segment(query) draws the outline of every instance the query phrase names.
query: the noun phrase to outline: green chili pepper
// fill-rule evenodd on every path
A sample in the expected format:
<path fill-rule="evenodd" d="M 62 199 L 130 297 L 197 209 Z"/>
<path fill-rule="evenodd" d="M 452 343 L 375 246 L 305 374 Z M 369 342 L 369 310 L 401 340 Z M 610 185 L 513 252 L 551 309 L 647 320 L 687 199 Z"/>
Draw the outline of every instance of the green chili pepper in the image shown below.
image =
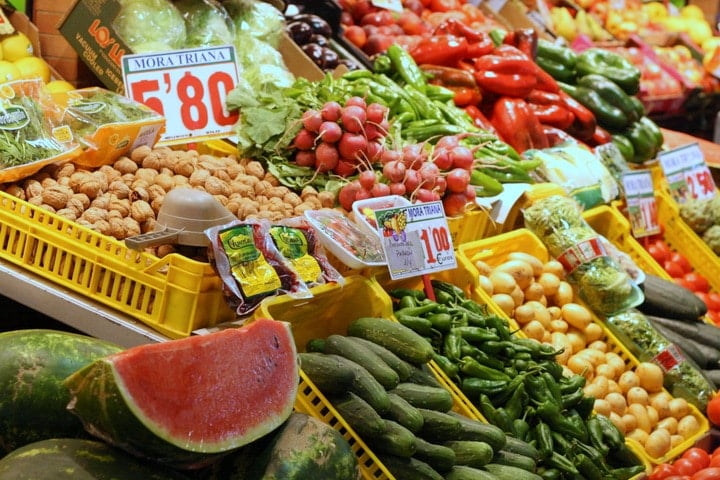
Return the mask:
<path fill-rule="evenodd" d="M 627 135 L 623 134 L 613 134 L 611 138 L 612 143 L 617 147 L 623 158 L 627 162 L 634 162 L 635 156 L 635 152 L 633 144 L 630 140 Z"/>
<path fill-rule="evenodd" d="M 443 354 L 451 360 L 455 361 L 459 361 L 462 355 L 461 349 L 463 340 L 461 336 L 454 333 L 451 331 L 444 336 L 443 343 Z"/>
<path fill-rule="evenodd" d="M 473 169 L 471 173 L 470 184 L 475 188 L 476 196 L 485 197 L 491 197 L 500 194 L 504 188 L 500 181 L 484 172 L 479 169 Z"/>
<path fill-rule="evenodd" d="M 537 44 L 536 57 L 536 63 L 557 80 L 568 82 L 573 82 L 576 75 L 575 68 L 577 61 L 577 55 L 572 49 L 544 39 L 539 39 Z M 544 68 L 547 66 L 551 68 Z"/>
<path fill-rule="evenodd" d="M 438 366 L 451 380 L 456 381 L 458 380 L 459 376 L 458 377 L 459 369 L 458 364 L 445 356 L 435 352 L 433 355 L 433 359 Z"/>
<path fill-rule="evenodd" d="M 386 50 L 386 54 L 391 61 L 392 66 L 394 70 L 406 84 L 410 85 L 418 91 L 424 93 L 427 82 L 424 74 L 408 51 L 397 44 L 393 44 Z"/>
<path fill-rule="evenodd" d="M 425 93 L 430 100 L 437 102 L 446 102 L 451 100 L 455 97 L 455 92 L 441 85 L 427 84 L 425 88 Z"/>
<path fill-rule="evenodd" d="M 625 441 L 624 436 L 614 423 L 606 416 L 598 414 L 596 417 L 602 428 L 603 438 L 607 444 L 612 449 L 619 449 L 625 446 Z"/>
<path fill-rule="evenodd" d="M 463 290 L 452 283 L 440 280 L 435 279 L 431 279 L 431 285 L 434 290 L 440 290 L 445 291 L 451 294 L 455 297 L 457 297 L 461 299 L 465 299 L 465 294 Z"/>
<path fill-rule="evenodd" d="M 427 297 L 423 291 L 418 289 L 402 288 L 395 288 L 388 292 L 391 297 L 397 299 L 401 299 L 408 296 L 413 298 L 418 301 L 426 299 Z"/>
<path fill-rule="evenodd" d="M 605 478 L 602 472 L 594 462 L 586 455 L 582 453 L 577 453 L 574 458 L 576 467 L 578 471 L 585 479 L 590 480 L 602 480 Z"/>
<path fill-rule="evenodd" d="M 501 428 L 504 432 L 508 434 L 512 434 L 512 422 L 513 420 L 509 414 L 504 407 L 498 407 L 495 411 L 495 415 L 493 423 L 497 426 Z"/>
<path fill-rule="evenodd" d="M 558 469 L 565 473 L 574 474 L 576 475 L 580 473 L 574 463 L 565 456 L 555 451 L 553 451 L 549 458 L 546 459 L 546 463 L 550 466 Z"/>
<path fill-rule="evenodd" d="M 426 317 L 432 324 L 435 329 L 443 333 L 447 333 L 452 326 L 453 317 L 447 313 L 435 313 Z"/>
<path fill-rule="evenodd" d="M 650 132 L 655 140 L 655 145 L 658 150 L 661 148 L 664 142 L 664 135 L 662 131 L 658 125 L 651 119 L 644 115 L 639 118 L 639 122 Z"/>
<path fill-rule="evenodd" d="M 498 335 L 493 331 L 483 327 L 473 326 L 459 326 L 452 329 L 455 333 L 459 333 L 464 339 L 471 343 L 483 342 L 490 340 L 499 340 Z"/>
<path fill-rule="evenodd" d="M 538 470 L 538 475 L 544 480 L 562 480 L 562 474 L 560 470 L 556 468 L 544 468 Z"/>
<path fill-rule="evenodd" d="M 501 371 L 505 365 L 503 361 L 489 355 L 480 349 L 466 342 L 461 348 L 461 352 L 464 356 L 468 356 L 474 359 L 480 363 L 495 370 Z"/>
<path fill-rule="evenodd" d="M 583 86 L 595 91 L 607 102 L 619 108 L 626 116 L 629 122 L 637 121 L 640 117 L 637 114 L 637 109 L 636 104 L 632 101 L 630 96 L 617 84 L 603 75 L 596 73 L 591 73 L 581 77 L 577 80 L 576 85 Z"/>
<path fill-rule="evenodd" d="M 561 406 L 566 409 L 575 407 L 585 396 L 583 389 L 579 389 L 574 392 L 562 395 L 560 399 L 561 401 Z"/>
<path fill-rule="evenodd" d="M 603 456 L 607 456 L 610 449 L 604 440 L 603 431 L 602 423 L 598 420 L 597 415 L 593 415 L 586 421 L 586 425 L 590 442 Z"/>
<path fill-rule="evenodd" d="M 390 72 L 393 67 L 393 63 L 389 56 L 385 54 L 381 55 L 378 55 L 373 62 L 373 72 L 386 74 Z M 364 71 L 362 70 L 357 70 L 346 73 L 342 76 L 345 78 L 350 74 L 359 71 Z"/>
<path fill-rule="evenodd" d="M 587 433 L 584 427 L 584 422 L 581 426 L 570 414 L 566 416 L 566 412 L 561 412 L 559 406 L 551 400 L 544 402 L 537 407 L 536 410 L 541 419 L 549 425 L 555 432 L 583 441 L 587 441 Z"/>
<path fill-rule="evenodd" d="M 642 465 L 638 465 L 634 466 L 616 468 L 610 470 L 609 474 L 611 479 L 618 480 L 628 480 L 633 478 L 642 473 L 646 471 L 646 467 Z"/>
<path fill-rule="evenodd" d="M 438 306 L 436 302 L 431 302 L 431 303 L 415 307 L 403 308 L 395 311 L 394 313 L 397 317 L 399 315 L 412 316 L 421 316 L 436 311 Z"/>
<path fill-rule="evenodd" d="M 540 420 L 535 426 L 533 432 L 533 436 L 536 441 L 536 446 L 542 458 L 547 459 L 551 456 L 554 450 L 554 445 L 551 428 L 547 424 Z"/>
<path fill-rule="evenodd" d="M 582 375 L 577 374 L 567 377 L 562 377 L 559 382 L 560 394 L 565 395 L 583 389 L 586 384 L 586 378 Z"/>
<path fill-rule="evenodd" d="M 574 408 L 582 418 L 586 419 L 590 417 L 593 412 L 595 400 L 595 398 L 588 396 L 584 396 L 575 406 Z"/>
<path fill-rule="evenodd" d="M 514 437 L 524 441 L 528 441 L 531 428 L 529 424 L 525 419 L 521 418 L 515 418 L 512 423 L 512 433 Z"/>
<path fill-rule="evenodd" d="M 478 398 L 482 394 L 492 396 L 502 392 L 507 388 L 508 382 L 500 380 L 488 380 L 475 377 L 463 377 L 461 384 L 461 389 L 470 399 Z"/>
<path fill-rule="evenodd" d="M 399 314 L 396 312 L 395 316 L 399 323 L 413 330 L 417 333 L 424 336 L 431 335 L 433 330 L 433 326 L 429 319 L 423 318 L 423 317 Z"/>
<path fill-rule="evenodd" d="M 398 309 L 401 309 L 406 308 L 415 307 L 419 306 L 418 300 L 415 297 L 411 296 L 405 296 L 401 298 L 400 299 L 397 304 Z"/>
<path fill-rule="evenodd" d="M 516 388 L 515 387 L 510 396 L 505 403 L 504 407 L 511 418 L 516 419 L 520 417 L 525 401 L 526 394 L 525 389 L 524 383 L 520 382 Z"/>
<path fill-rule="evenodd" d="M 460 371 L 465 374 L 468 375 L 489 380 L 502 380 L 508 382 L 512 379 L 503 372 L 482 364 L 473 358 L 465 355 L 460 361 Z"/>
<path fill-rule="evenodd" d="M 576 86 L 558 82 L 562 90 L 574 99 L 579 102 L 594 114 L 599 125 L 610 130 L 622 130 L 630 124 L 629 120 L 623 111 L 600 95 L 596 90 L 582 86 Z"/>
<path fill-rule="evenodd" d="M 585 419 L 574 409 L 563 410 L 565 424 L 572 426 L 572 431 L 577 432 L 577 436 L 573 437 L 585 443 L 589 441 L 587 429 Z"/>

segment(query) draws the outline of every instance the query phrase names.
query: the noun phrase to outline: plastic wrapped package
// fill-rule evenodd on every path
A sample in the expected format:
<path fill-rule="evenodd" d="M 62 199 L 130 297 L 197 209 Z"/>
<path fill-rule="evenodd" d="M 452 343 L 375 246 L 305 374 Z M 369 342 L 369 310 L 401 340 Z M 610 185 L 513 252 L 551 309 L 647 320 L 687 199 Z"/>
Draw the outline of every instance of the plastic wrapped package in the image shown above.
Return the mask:
<path fill-rule="evenodd" d="M 643 300 L 642 291 L 632 280 L 629 274 L 608 253 L 605 247 L 605 243 L 599 234 L 592 229 L 582 217 L 580 208 L 575 200 L 569 197 L 558 195 L 553 195 L 536 201 L 524 211 L 525 226 L 541 239 L 552 256 L 558 259 L 563 265 L 570 281 L 577 287 L 580 298 L 597 314 L 610 315 L 639 305 Z"/>
<path fill-rule="evenodd" d="M 179 49 L 183 47 L 187 34 L 185 22 L 181 13 L 170 0 L 121 0 L 121 9 L 113 22 L 113 26 L 127 45 L 131 48 L 133 53 L 161 52 Z"/>
<path fill-rule="evenodd" d="M 185 21 L 187 33 L 186 41 L 184 43 L 184 48 L 192 48 L 233 44 L 235 36 L 235 25 L 224 7 L 219 3 L 213 0 L 178 0 L 173 3 L 178 9 Z"/>

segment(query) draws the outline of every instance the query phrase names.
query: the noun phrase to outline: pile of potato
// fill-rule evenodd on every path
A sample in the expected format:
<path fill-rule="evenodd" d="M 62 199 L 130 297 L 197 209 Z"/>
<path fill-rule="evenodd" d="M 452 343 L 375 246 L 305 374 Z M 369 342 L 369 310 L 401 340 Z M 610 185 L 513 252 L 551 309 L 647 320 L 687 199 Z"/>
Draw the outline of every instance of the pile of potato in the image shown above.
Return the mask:
<path fill-rule="evenodd" d="M 672 397 L 663 387 L 664 371 L 652 362 L 631 363 L 621 350 L 615 349 L 604 330 L 587 307 L 577 302 L 574 290 L 567 281 L 562 265 L 554 259 L 543 261 L 525 252 L 512 252 L 499 264 L 492 266 L 480 259 L 474 262 L 479 272 L 479 285 L 484 293 L 509 318 L 514 321 L 526 336 L 563 350 L 556 358 L 567 372 L 586 376 L 585 394 L 595 398 L 595 411 L 609 417 L 627 437 L 637 441 L 651 458 L 660 458 L 699 431 L 702 426 L 685 399 Z"/>
<path fill-rule="evenodd" d="M 71 163 L 51 165 L 25 180 L 2 186 L 5 192 L 82 225 L 119 240 L 142 233 L 153 231 L 156 219 L 166 193 L 175 188 L 191 188 L 207 191 L 241 220 L 263 218 L 274 221 L 303 214 L 307 210 L 333 206 L 336 197 L 330 192 L 318 192 L 310 186 L 298 194 L 283 186 L 256 161 L 244 159 L 240 160 L 233 155 L 221 156 L 202 154 L 195 150 L 178 150 L 167 147 L 154 147 L 142 146 L 119 158 L 115 163 L 91 170 L 78 167 Z M 174 246 L 165 245 L 152 252 L 160 256 L 173 252 Z"/>

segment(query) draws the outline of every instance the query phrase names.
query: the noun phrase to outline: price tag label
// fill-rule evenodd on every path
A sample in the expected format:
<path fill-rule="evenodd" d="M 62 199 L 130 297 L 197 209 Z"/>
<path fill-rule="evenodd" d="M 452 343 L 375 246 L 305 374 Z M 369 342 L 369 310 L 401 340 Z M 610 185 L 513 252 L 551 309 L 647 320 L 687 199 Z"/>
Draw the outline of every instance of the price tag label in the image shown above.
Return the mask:
<path fill-rule="evenodd" d="M 493 12 L 497 13 L 501 11 L 503 9 L 507 2 L 507 0 L 487 0 L 486 4 Z"/>
<path fill-rule="evenodd" d="M 627 208 L 633 234 L 637 238 L 656 234 L 660 232 L 660 226 L 658 221 L 657 206 L 656 200 L 654 194 L 654 186 L 651 172 L 647 170 L 626 171 L 622 177 L 622 181 L 625 194 Z"/>
<path fill-rule="evenodd" d="M 716 188 L 710 171 L 705 161 L 704 155 L 698 143 L 694 143 L 659 153 L 658 158 L 669 186 L 671 195 L 679 203 L 683 203 L 687 198 L 700 199 L 714 198 L 716 192 Z"/>
<path fill-rule="evenodd" d="M 234 46 L 220 46 L 204 48 L 179 50 L 152 54 L 128 54 L 121 57 L 126 96 L 146 105 L 164 116 L 166 120 L 166 128 L 158 144 L 171 144 L 222 138 L 231 135 L 238 116 L 237 112 L 230 114 L 225 107 L 226 94 L 234 88 L 238 80 L 238 70 Z"/>
<path fill-rule="evenodd" d="M 404 8 L 401 0 L 372 0 L 371 2 L 374 6 L 392 11 L 398 12 L 402 12 Z"/>
<path fill-rule="evenodd" d="M 433 273 L 458 267 L 451 237 L 442 203 L 438 201 L 376 210 L 377 226 L 390 275 L 393 280 Z"/>

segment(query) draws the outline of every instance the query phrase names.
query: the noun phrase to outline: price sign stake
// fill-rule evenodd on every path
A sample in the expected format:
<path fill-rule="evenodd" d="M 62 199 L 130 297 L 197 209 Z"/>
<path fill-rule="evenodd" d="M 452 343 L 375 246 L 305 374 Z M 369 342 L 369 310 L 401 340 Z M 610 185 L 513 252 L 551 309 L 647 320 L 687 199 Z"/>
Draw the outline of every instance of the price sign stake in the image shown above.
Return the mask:
<path fill-rule="evenodd" d="M 441 201 L 375 210 L 377 226 L 391 278 L 398 279 L 428 274 L 458 267 L 447 222 Z"/>
<path fill-rule="evenodd" d="M 151 108 L 166 118 L 166 130 L 158 143 L 165 145 L 221 138 L 231 135 L 238 116 L 237 112 L 230 114 L 225 107 L 226 94 L 234 88 L 238 80 L 238 71 L 234 46 L 219 46 L 148 54 L 127 54 L 122 57 L 123 77 L 127 96 Z"/>
<path fill-rule="evenodd" d="M 660 229 L 657 212 L 657 204 L 654 195 L 654 186 L 651 172 L 648 170 L 635 170 L 625 172 L 622 177 L 623 188 L 624 190 L 628 213 L 631 224 L 633 235 L 637 238 L 653 235 L 659 233 Z"/>

